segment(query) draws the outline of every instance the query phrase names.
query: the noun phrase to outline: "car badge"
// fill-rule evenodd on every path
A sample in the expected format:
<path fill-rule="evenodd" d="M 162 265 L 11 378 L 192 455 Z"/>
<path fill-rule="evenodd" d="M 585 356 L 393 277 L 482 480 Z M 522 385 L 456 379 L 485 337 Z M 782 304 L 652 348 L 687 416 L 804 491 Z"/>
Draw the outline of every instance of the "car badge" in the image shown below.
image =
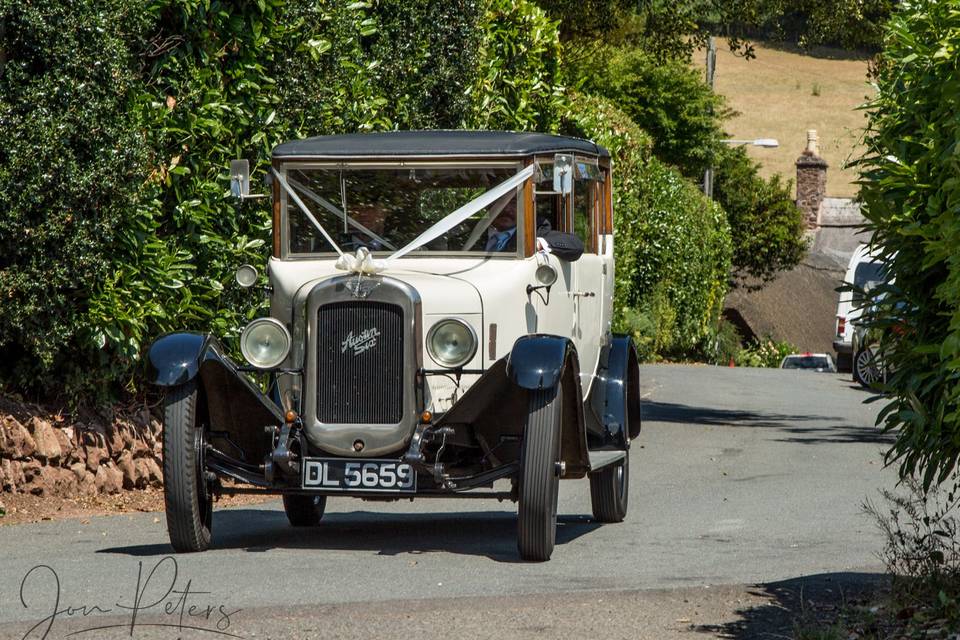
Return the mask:
<path fill-rule="evenodd" d="M 345 285 L 346 289 L 353 294 L 354 298 L 362 299 L 367 298 L 380 284 L 379 280 L 368 278 L 364 279 L 361 274 L 358 273 L 356 278 L 348 281 Z"/>
<path fill-rule="evenodd" d="M 346 353 L 351 348 L 355 357 L 371 349 L 377 345 L 380 332 L 375 326 L 364 330 L 356 335 L 351 331 L 341 343 L 341 353 Z"/>

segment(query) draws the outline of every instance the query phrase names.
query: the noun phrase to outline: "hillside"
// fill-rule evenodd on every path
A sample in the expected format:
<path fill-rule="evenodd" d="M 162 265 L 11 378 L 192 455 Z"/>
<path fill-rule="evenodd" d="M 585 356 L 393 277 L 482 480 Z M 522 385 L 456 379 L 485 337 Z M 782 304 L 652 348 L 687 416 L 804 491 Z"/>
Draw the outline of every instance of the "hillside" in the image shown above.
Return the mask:
<path fill-rule="evenodd" d="M 866 78 L 868 58 L 842 51 L 822 48 L 814 50 L 812 55 L 803 55 L 796 51 L 755 42 L 756 58 L 749 61 L 731 53 L 719 39 L 715 79 L 716 90 L 727 98 L 730 107 L 739 113 L 726 123 L 731 138 L 776 138 L 781 143 L 778 149 L 749 148 L 750 156 L 762 163 L 764 176 L 780 173 L 789 178 L 795 178 L 794 161 L 806 144 L 806 129 L 816 129 L 820 137 L 821 154 L 829 163 L 828 196 L 851 196 L 856 194 L 856 172 L 842 167 L 848 160 L 857 156 L 862 148 L 859 142 L 865 120 L 864 112 L 857 109 L 873 91 Z M 704 51 L 695 52 L 695 64 L 702 69 Z"/>

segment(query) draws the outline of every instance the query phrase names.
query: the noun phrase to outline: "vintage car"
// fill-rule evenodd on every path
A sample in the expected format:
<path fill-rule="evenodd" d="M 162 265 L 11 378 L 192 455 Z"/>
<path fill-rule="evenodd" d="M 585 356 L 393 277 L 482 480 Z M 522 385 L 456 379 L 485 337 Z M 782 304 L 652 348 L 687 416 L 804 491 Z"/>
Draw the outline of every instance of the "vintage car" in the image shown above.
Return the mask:
<path fill-rule="evenodd" d="M 614 276 L 610 154 L 588 140 L 529 132 L 424 131 L 323 136 L 280 144 L 273 151 L 267 186 L 272 192 L 272 255 L 267 266 L 270 313 L 243 328 L 239 347 L 248 364 L 237 365 L 214 335 L 186 332 L 163 335 L 151 347 L 148 360 L 153 383 L 165 387 L 164 456 L 166 510 L 170 541 L 177 552 L 202 550 L 210 546 L 213 498 L 224 492 L 279 493 L 292 526 L 317 526 L 329 496 L 390 500 L 424 497 L 487 497 L 518 502 L 518 549 L 523 560 L 548 561 L 555 544 L 559 479 L 589 478 L 594 519 L 601 522 L 622 522 L 628 509 L 629 444 L 640 432 L 639 367 L 631 339 L 610 333 Z M 234 161 L 232 187 L 236 196 L 250 199 L 247 163 Z M 251 288 L 260 281 L 256 269 L 245 264 L 237 270 L 237 283 Z"/>

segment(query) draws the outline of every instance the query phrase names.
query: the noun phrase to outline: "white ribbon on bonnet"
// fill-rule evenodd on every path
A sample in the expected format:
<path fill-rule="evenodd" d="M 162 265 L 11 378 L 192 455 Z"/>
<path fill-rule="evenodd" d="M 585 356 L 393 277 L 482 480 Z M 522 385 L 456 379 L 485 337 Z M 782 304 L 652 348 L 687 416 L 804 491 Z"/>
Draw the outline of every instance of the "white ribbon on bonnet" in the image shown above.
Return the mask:
<path fill-rule="evenodd" d="M 385 259 L 375 259 L 366 247 L 359 247 L 354 255 L 345 252 L 337 245 L 312 213 L 276 169 L 272 169 L 280 184 L 312 223 L 339 254 L 335 267 L 348 272 L 371 275 L 382 272 L 391 266 L 392 262 L 438 238 L 490 205 L 532 176 L 535 170 L 535 165 L 529 165 L 508 179 L 452 212 L 423 232 L 412 241 L 395 252 Z"/>

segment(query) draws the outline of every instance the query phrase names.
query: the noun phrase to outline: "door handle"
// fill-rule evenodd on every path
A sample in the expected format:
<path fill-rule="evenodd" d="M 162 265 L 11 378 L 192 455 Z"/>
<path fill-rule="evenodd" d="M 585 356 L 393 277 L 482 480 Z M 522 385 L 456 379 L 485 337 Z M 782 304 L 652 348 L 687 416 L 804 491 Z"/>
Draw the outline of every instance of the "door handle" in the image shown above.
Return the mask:
<path fill-rule="evenodd" d="M 595 297 L 597 293 L 593 292 L 573 292 L 570 294 L 574 297 Z"/>

